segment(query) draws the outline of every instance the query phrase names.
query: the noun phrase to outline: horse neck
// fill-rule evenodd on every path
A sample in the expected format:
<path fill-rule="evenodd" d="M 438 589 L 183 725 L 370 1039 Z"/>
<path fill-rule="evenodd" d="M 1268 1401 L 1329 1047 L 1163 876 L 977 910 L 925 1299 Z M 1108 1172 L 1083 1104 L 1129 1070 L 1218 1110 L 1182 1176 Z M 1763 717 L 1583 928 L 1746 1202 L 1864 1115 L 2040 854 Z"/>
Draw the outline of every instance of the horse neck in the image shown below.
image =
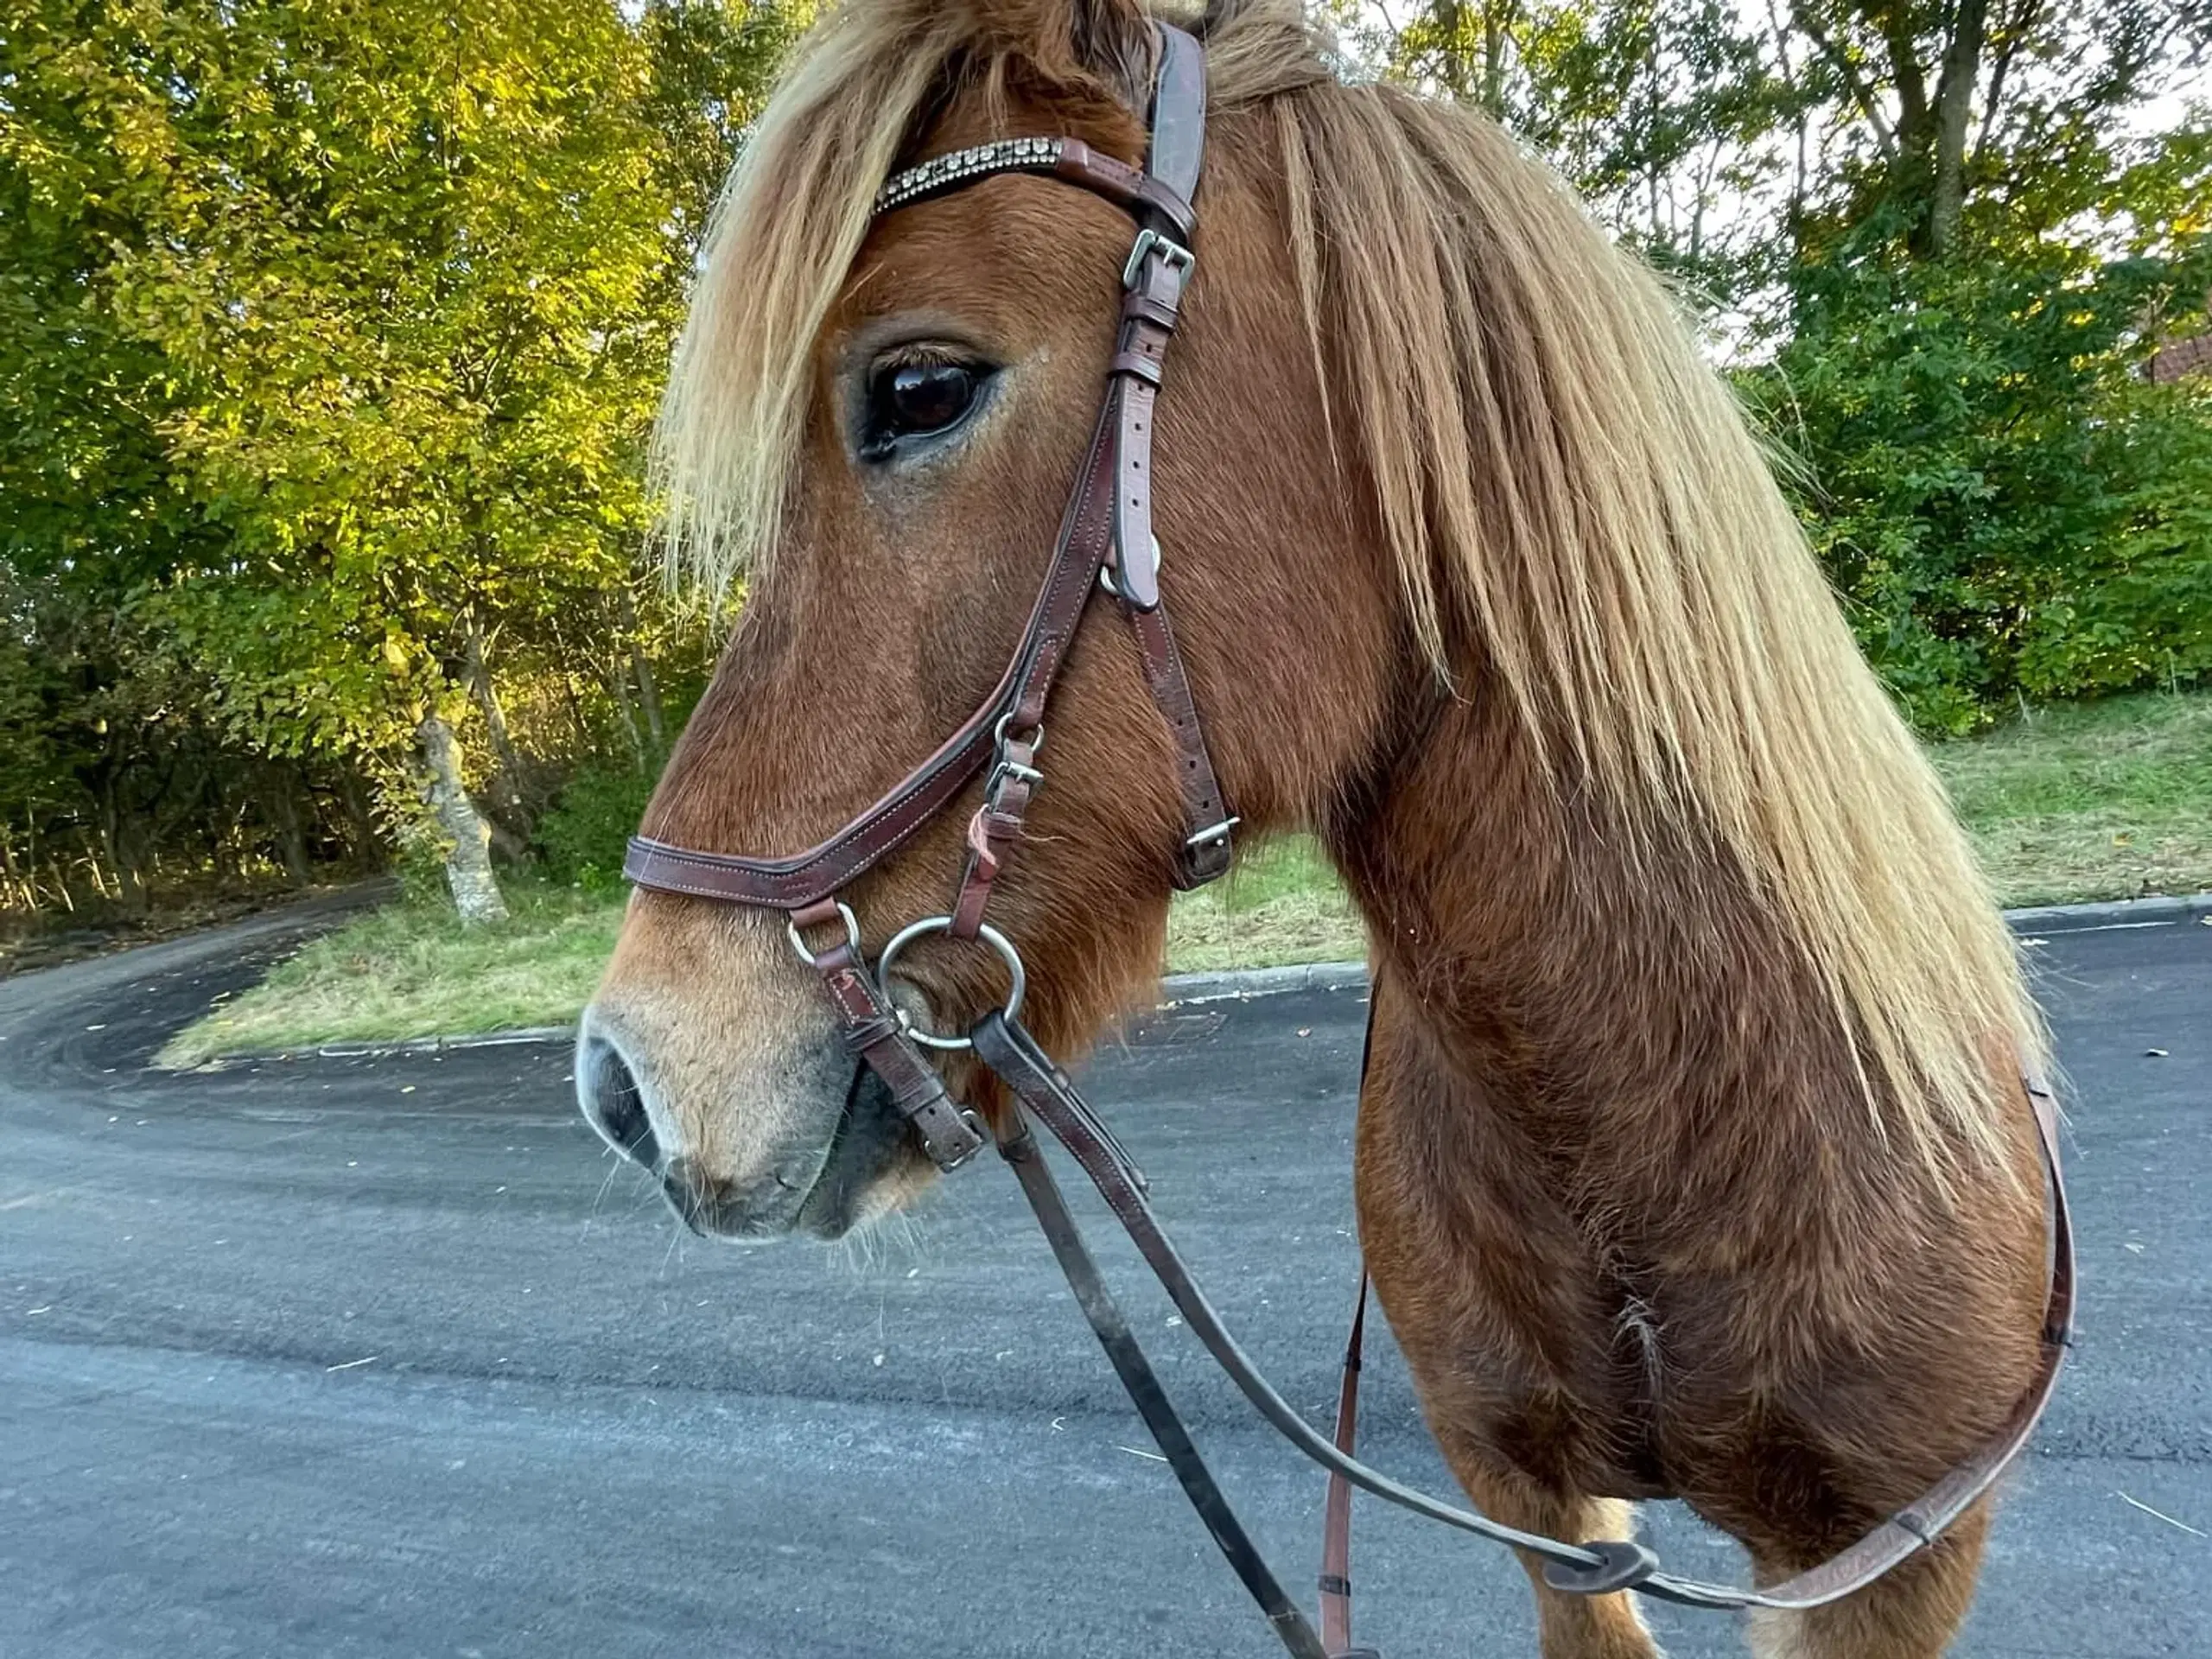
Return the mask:
<path fill-rule="evenodd" d="M 1372 931 L 1378 979 L 1427 1039 L 1420 1047 L 1449 1099 L 1470 1089 L 1536 1136 L 1694 1121 L 1711 1125 L 1767 1110 L 1779 1099 L 1850 1099 L 1858 1090 L 1848 1046 L 1788 939 L 1726 861 L 1687 831 L 1640 828 L 1576 785 L 1554 784 L 1518 715 L 1478 682 L 1456 697 L 1437 696 L 1423 728 L 1363 793 L 1370 804 L 1325 833 Z"/>

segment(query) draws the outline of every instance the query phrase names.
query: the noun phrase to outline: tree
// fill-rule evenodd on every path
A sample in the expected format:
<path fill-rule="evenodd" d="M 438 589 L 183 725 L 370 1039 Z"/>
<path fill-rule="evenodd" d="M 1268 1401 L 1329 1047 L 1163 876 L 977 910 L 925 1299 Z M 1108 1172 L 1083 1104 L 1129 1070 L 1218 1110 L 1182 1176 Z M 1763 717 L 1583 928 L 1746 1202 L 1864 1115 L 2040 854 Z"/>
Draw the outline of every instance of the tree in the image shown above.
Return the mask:
<path fill-rule="evenodd" d="M 2041 1 L 1985 0 L 1792 0 L 1791 16 L 1854 112 L 1867 164 L 1845 169 L 1853 219 L 1867 217 L 1874 194 L 1888 199 L 1915 257 L 1945 257 L 1960 245 L 1961 219 L 1973 192 L 2005 192 L 2005 209 L 2052 225 L 2051 210 L 2108 177 L 2127 110 L 2171 86 L 2212 42 L 2212 16 L 2191 0 L 2090 0 L 2080 6 Z"/>
<path fill-rule="evenodd" d="M 634 575 L 649 518 L 639 459 L 714 187 L 787 33 L 777 8 L 654 3 L 633 23 L 609 0 L 360 0 L 346 7 L 220 0 L 83 5 L 42 0 L 0 46 L 0 201 L 10 245 L 0 256 L 0 531 L 12 569 L 64 611 L 109 617 L 134 648 L 103 672 L 154 687 L 243 757 L 338 757 L 378 781 L 388 824 L 427 823 L 423 778 L 442 779 L 439 817 L 486 804 L 499 843 L 514 851 L 599 719 L 575 696 L 579 641 L 649 731 L 663 721 L 650 652 L 668 646 L 677 620 Z"/>
<path fill-rule="evenodd" d="M 2212 267 L 2212 110 L 2156 121 L 2212 48 L 2212 14 L 2194 0 L 2094 0 L 2071 10 L 2041 0 L 1773 0 L 1760 12 L 1694 0 L 1477 0 L 1420 6 L 1370 46 L 1392 71 L 1483 105 L 1561 169 L 1611 227 L 1679 277 L 1733 359 L 1741 384 L 1802 466 L 1795 481 L 1808 526 L 1870 653 L 1915 720 L 1932 730 L 1968 728 L 2018 698 L 2092 692 L 2212 671 L 2212 528 L 2200 505 L 2212 493 L 2205 387 L 2145 387 L 2139 370 L 2162 335 L 2202 332 Z"/>

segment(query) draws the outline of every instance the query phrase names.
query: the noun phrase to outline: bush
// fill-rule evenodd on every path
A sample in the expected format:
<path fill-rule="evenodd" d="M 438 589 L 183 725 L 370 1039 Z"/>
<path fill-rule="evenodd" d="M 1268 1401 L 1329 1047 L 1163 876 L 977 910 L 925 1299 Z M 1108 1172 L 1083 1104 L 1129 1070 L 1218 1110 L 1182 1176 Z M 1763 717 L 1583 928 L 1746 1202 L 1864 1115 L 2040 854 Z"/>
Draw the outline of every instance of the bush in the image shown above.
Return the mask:
<path fill-rule="evenodd" d="M 532 843 L 548 876 L 556 881 L 589 887 L 619 886 L 627 840 L 637 830 L 657 781 L 653 774 L 632 766 L 596 762 L 579 769 L 537 823 Z"/>
<path fill-rule="evenodd" d="M 1841 251 L 1794 272 L 1795 332 L 1770 369 L 1749 375 L 1747 389 L 1802 459 L 1808 480 L 1800 505 L 1870 658 L 1917 726 L 1936 734 L 1970 731 L 2015 702 L 2191 682 L 2212 669 L 2212 380 L 2151 386 L 2138 373 L 2143 321 L 2176 293 L 2202 293 L 2206 274 L 2148 259 L 2099 263 L 2050 244 L 1938 264 L 1912 264 Z"/>

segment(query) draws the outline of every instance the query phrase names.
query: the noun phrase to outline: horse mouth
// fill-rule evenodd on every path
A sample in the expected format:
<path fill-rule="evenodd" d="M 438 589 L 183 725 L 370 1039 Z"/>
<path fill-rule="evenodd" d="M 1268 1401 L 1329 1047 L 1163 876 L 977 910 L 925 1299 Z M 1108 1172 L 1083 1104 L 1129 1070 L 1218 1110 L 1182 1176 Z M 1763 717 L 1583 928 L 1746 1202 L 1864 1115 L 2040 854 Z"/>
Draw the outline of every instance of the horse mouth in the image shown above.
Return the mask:
<path fill-rule="evenodd" d="M 831 1135 L 809 1180 L 783 1170 L 740 1192 L 701 1174 L 679 1157 L 662 1171 L 663 1195 L 684 1224 L 699 1236 L 753 1243 L 799 1232 L 831 1242 L 896 1207 L 930 1169 L 893 1104 L 889 1090 L 867 1065 L 859 1064 L 849 1085 Z"/>
<path fill-rule="evenodd" d="M 915 1143 L 911 1128 L 896 1110 L 889 1089 L 870 1066 L 856 1064 L 855 1077 L 817 1178 L 796 1211 L 793 1227 L 828 1241 L 842 1237 L 857 1226 L 892 1210 L 932 1169 Z"/>

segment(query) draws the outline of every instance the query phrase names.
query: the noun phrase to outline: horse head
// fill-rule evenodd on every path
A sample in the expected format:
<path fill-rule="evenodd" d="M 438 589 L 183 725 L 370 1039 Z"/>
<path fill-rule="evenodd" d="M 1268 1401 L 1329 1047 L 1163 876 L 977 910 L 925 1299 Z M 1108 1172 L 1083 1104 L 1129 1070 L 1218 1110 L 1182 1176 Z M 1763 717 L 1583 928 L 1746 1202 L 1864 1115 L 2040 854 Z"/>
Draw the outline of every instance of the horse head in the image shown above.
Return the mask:
<path fill-rule="evenodd" d="M 720 575 L 744 570 L 743 617 L 653 798 L 644 834 L 680 847 L 762 854 L 809 848 L 865 810 L 988 696 L 1019 641 L 1088 445 L 1116 333 L 1134 226 L 1126 210 L 1059 179 L 1012 172 L 880 215 L 868 210 L 888 168 L 1012 137 L 1067 137 L 1135 168 L 1145 160 L 1153 28 L 1135 5 L 1027 8 L 977 2 L 968 7 L 874 4 L 827 29 L 753 138 L 709 258 L 664 421 L 679 544 Z M 1386 720 L 1395 575 L 1353 506 L 1325 429 L 1325 398 L 1292 270 L 1270 122 L 1255 111 L 1219 119 L 1208 137 L 1199 253 L 1157 411 L 1152 495 L 1162 588 L 1220 782 L 1249 834 L 1310 818 L 1358 767 Z M 604 982 L 583 1020 L 576 1080 L 587 1116 L 612 1144 L 654 1169 L 693 1225 L 728 1236 L 840 1232 L 916 1192 L 932 1173 L 877 1078 L 857 1063 L 778 914 L 651 890 L 636 896 Z M 1052 691 L 1020 853 L 991 894 L 990 925 L 1019 946 L 1029 1027 L 1056 1050 L 1080 1044 L 1155 979 L 1185 825 L 1173 744 L 1128 629 L 1083 623 Z M 949 910 L 984 778 L 841 893 L 869 951 L 910 920 Z M 925 1029 L 957 1033 L 1007 995 L 1005 963 L 993 950 L 935 938 L 901 953 L 889 992 Z M 955 1093 L 980 1096 L 980 1079 L 954 1061 Z M 884 36 L 922 41 L 879 63 Z"/>

